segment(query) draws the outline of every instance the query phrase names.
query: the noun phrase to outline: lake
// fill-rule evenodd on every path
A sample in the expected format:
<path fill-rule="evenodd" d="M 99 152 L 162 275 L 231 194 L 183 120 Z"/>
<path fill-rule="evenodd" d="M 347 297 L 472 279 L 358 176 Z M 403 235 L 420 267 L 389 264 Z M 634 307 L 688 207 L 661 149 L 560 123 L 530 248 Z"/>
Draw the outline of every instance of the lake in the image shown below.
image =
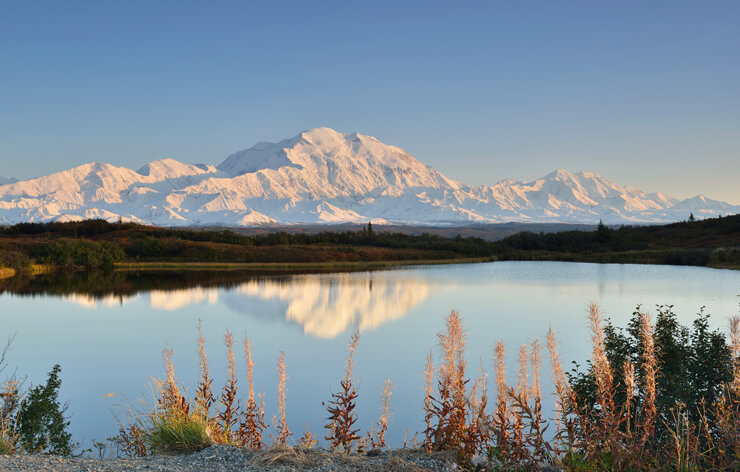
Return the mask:
<path fill-rule="evenodd" d="M 0 343 L 10 334 L 17 334 L 8 358 L 9 367 L 37 385 L 56 362 L 62 366 L 62 399 L 69 402 L 72 437 L 86 447 L 118 432 L 114 414 L 125 415 L 124 403 L 137 404 L 140 399 L 152 405 L 151 379 L 163 375 L 161 352 L 167 343 L 173 350 L 177 376 L 191 396 L 198 378 L 197 323 L 201 320 L 215 390 L 225 381 L 226 359 L 223 336 L 227 329 L 234 333 L 238 347 L 246 334 L 251 339 L 257 391 L 265 391 L 268 419 L 276 413 L 277 359 L 281 351 L 287 355 L 287 420 L 297 439 L 307 428 L 323 439 L 326 412 L 322 404 L 339 388 L 349 336 L 358 328 L 361 334 L 353 375 L 359 383 L 359 425 L 364 432 L 377 421 L 384 380 L 389 377 L 394 385 L 388 439 L 396 447 L 423 429 L 424 364 L 428 351 L 436 348 L 436 332 L 443 329 L 445 316 L 453 309 L 460 311 L 469 334 L 468 355 L 471 376 L 475 375 L 481 362 L 488 373 L 493 371 L 492 347 L 499 338 L 505 342 L 510 379 L 515 378 L 516 349 L 538 337 L 543 341 L 549 325 L 557 332 L 563 364 L 576 360 L 582 363 L 590 354 L 590 337 L 585 316 L 589 300 L 600 304 L 604 315 L 623 327 L 638 304 L 654 314 L 656 304 L 672 304 L 682 324 L 689 324 L 703 305 L 711 315 L 711 326 L 726 330 L 728 317 L 738 313 L 740 271 L 693 267 L 545 262 L 499 262 L 491 263 L 414 267 L 368 272 L 263 275 L 244 273 L 138 273 L 80 274 L 63 277 L 41 277 L 28 281 L 6 280 L 0 284 Z M 241 393 L 246 392 L 244 355 L 239 349 L 236 354 Z M 546 363 L 543 392 L 552 392 Z M 488 382 L 493 395 L 495 386 L 492 375 Z M 549 394 L 544 407 L 553 405 Z"/>

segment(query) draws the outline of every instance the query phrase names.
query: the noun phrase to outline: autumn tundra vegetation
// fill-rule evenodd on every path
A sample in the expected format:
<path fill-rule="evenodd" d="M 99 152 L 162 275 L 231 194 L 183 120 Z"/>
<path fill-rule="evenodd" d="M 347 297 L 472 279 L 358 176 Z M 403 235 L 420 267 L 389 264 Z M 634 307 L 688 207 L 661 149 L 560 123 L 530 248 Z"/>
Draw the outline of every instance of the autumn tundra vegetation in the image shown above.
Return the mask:
<path fill-rule="evenodd" d="M 515 354 L 507 355 L 502 339 L 492 347 L 490 360 L 495 378 L 495 396 L 489 396 L 485 361 L 473 377 L 465 355 L 467 335 L 462 317 L 454 311 L 446 318 L 444 330 L 438 334 L 438 357 L 431 351 L 426 361 L 424 398 L 420 398 L 419 413 L 425 428 L 403 447 L 431 454 L 444 453 L 465 470 L 495 470 L 640 471 L 738 470 L 740 466 L 740 317 L 731 317 L 728 337 L 720 330 L 709 330 L 708 316 L 701 311 L 690 328 L 679 324 L 671 306 L 659 306 L 655 319 L 638 307 L 626 328 L 616 327 L 603 319 L 597 304 L 587 307 L 593 351 L 585 366 L 566 371 L 561 362 L 556 336 L 551 328 L 543 339 L 521 346 Z M 241 393 L 236 368 L 234 335 L 227 331 L 223 340 L 227 349 L 227 375 L 219 395 L 209 372 L 204 339 L 198 326 L 200 376 L 193 399 L 187 399 L 176 377 L 172 350 L 166 346 L 163 352 L 164 377 L 157 384 L 155 409 L 132 416 L 121 423 L 117 440 L 125 453 L 135 456 L 164 452 L 188 452 L 219 444 L 299 456 L 320 443 L 309 429 L 299 436 L 289 430 L 286 416 L 287 382 L 285 353 L 277 353 L 278 386 L 275 395 L 279 413 L 269 422 L 265 417 L 265 394 L 255 394 L 251 341 L 245 337 L 241 345 L 246 366 L 246 394 Z M 389 426 L 392 383 L 387 379 L 381 397 L 381 414 L 372 430 L 364 433 L 356 426 L 358 389 L 352 371 L 361 336 L 356 332 L 349 341 L 345 371 L 324 406 L 326 420 L 324 440 L 328 453 L 358 456 L 391 447 L 384 438 Z M 3 453 L 44 451 L 65 454 L 70 450 L 55 448 L 53 432 L 23 418 L 21 403 L 48 397 L 45 405 L 57 427 L 64 422 L 54 393 L 58 387 L 58 367 L 51 372 L 48 386 L 35 389 L 24 400 L 13 382 L 6 383 L 0 410 L 0 445 Z M 554 412 L 543 409 L 542 377 L 547 369 L 551 374 L 555 404 Z M 506 378 L 507 359 L 513 358 L 518 369 L 515 379 Z M 26 438 L 41 438 L 41 442 L 29 442 Z"/>
<path fill-rule="evenodd" d="M 549 466 L 571 471 L 602 470 L 735 470 L 740 464 L 740 318 L 731 318 L 729 341 L 721 332 L 708 329 L 708 316 L 701 312 L 690 328 L 679 325 L 670 306 L 659 307 L 656 320 L 642 310 L 636 310 L 626 330 L 603 321 L 598 305 L 591 304 L 588 313 L 593 349 L 586 368 L 566 372 L 560 360 L 555 332 L 548 330 L 544 346 L 537 339 L 514 354 L 519 372 L 514 380 L 505 378 L 506 354 L 502 340 L 491 349 L 497 396 L 490 399 L 484 367 L 473 379 L 465 356 L 466 334 L 462 318 L 454 311 L 447 317 L 444 331 L 438 334 L 439 360 L 430 351 L 425 370 L 425 398 L 419 403 L 425 426 L 417 442 L 405 445 L 430 452 L 450 451 L 461 466 L 489 470 L 540 470 Z M 280 415 L 272 420 L 273 433 L 271 442 L 265 438 L 264 396 L 255 397 L 249 339 L 244 340 L 248 390 L 244 408 L 240 408 L 234 363 L 233 336 L 226 332 L 228 376 L 218 400 L 213 395 L 202 335 L 198 337 L 201 356 L 201 377 L 192 403 L 183 397 L 174 375 L 171 349 L 164 349 L 165 377 L 158 390 L 158 404 L 154 411 L 121 427 L 120 437 L 127 451 L 135 455 L 155 451 L 189 451 L 217 443 L 260 449 L 278 448 L 299 451 L 314 447 L 318 441 L 310 430 L 292 441 L 285 414 L 285 355 L 279 354 L 277 399 Z M 345 372 L 327 403 L 326 445 L 331 451 L 347 454 L 361 454 L 388 447 L 385 441 L 392 384 L 388 379 L 382 397 L 382 414 L 373 430 L 364 434 L 356 427 L 358 390 L 352 376 L 353 362 L 360 338 L 356 332 L 350 339 Z M 541 378 L 548 356 L 556 406 L 554 412 L 544 411 Z"/>
<path fill-rule="evenodd" d="M 88 220 L 77 222 L 20 223 L 12 226 L 0 226 L 0 268 L 24 275 L 34 263 L 65 271 L 120 268 L 139 269 L 162 263 L 181 268 L 186 264 L 331 264 L 336 266 L 385 262 L 431 262 L 471 260 L 548 260 L 611 263 L 639 263 L 708 266 L 736 269 L 740 267 L 740 214 L 722 217 L 680 222 L 663 225 L 609 226 L 600 223 L 594 231 L 557 231 L 537 233 L 525 230 L 496 241 L 459 234 L 472 230 L 475 235 L 504 235 L 493 227 L 475 227 L 450 230 L 445 236 L 427 233 L 409 234 L 407 229 L 391 226 L 375 228 L 370 222 L 357 231 L 336 227 L 314 233 L 292 233 L 279 229 L 263 229 L 264 233 L 247 235 L 231 229 L 217 230 L 161 228 L 131 223 L 112 223 L 102 220 Z"/>

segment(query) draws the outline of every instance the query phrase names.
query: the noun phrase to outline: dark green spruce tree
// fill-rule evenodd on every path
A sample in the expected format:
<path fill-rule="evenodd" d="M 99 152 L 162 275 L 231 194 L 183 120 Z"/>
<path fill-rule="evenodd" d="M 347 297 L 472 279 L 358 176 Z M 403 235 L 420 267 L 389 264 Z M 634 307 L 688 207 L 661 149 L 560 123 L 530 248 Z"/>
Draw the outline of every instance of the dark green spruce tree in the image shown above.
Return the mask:
<path fill-rule="evenodd" d="M 29 453 L 43 453 L 67 456 L 72 453 L 71 435 L 67 430 L 70 421 L 64 416 L 68 405 L 61 405 L 58 398 L 61 381 L 59 374 L 61 370 L 60 365 L 55 365 L 49 373 L 46 384 L 33 387 L 30 391 L 21 409 L 18 419 L 18 427 L 21 438 L 22 448 Z"/>

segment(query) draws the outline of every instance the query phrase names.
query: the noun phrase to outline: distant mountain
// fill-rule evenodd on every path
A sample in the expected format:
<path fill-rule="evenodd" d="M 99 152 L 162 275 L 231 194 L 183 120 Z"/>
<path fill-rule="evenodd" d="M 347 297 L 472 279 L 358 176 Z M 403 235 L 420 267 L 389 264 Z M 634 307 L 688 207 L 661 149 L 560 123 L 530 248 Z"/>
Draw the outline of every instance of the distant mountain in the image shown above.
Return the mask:
<path fill-rule="evenodd" d="M 0 185 L 3 185 L 17 181 L 17 180 L 13 178 L 9 178 L 1 176 L 0 177 Z"/>
<path fill-rule="evenodd" d="M 0 181 L 0 223 L 6 224 L 27 221 L 64 221 L 99 218 L 165 225 L 205 225 L 246 226 L 270 224 L 363 222 L 367 221 L 433 225 L 503 222 L 554 222 L 591 223 L 666 222 L 686 219 L 691 211 L 697 218 L 740 212 L 740 206 L 712 200 L 699 196 L 680 201 L 662 193 L 647 193 L 634 188 L 621 186 L 597 174 L 586 172 L 571 173 L 561 169 L 532 182 L 505 180 L 491 186 L 470 186 L 450 179 L 397 147 L 384 144 L 375 138 L 357 133 L 344 134 L 328 128 L 317 128 L 276 143 L 261 142 L 249 149 L 234 153 L 219 165 L 187 164 L 171 159 L 154 161 L 136 171 L 103 163 L 93 162 L 47 176 L 21 181 Z"/>

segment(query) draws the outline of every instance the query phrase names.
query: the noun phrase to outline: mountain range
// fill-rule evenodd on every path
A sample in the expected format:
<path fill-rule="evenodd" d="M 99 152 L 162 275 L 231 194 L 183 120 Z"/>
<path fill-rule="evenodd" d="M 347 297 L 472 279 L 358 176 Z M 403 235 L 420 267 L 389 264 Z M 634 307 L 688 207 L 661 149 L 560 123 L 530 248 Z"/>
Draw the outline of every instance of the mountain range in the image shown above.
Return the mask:
<path fill-rule="evenodd" d="M 0 224 L 46 221 L 71 221 L 92 218 L 128 221 L 166 226 L 218 225 L 225 226 L 364 222 L 436 225 L 508 222 L 631 223 L 654 223 L 685 220 L 691 212 L 698 218 L 740 213 L 740 206 L 709 199 L 701 195 L 683 201 L 662 193 L 647 193 L 638 189 L 619 185 L 597 174 L 585 171 L 574 173 L 559 169 L 535 181 L 502 180 L 493 185 L 471 186 L 448 178 L 433 168 L 419 161 L 400 148 L 382 143 L 375 138 L 357 133 L 344 134 L 329 128 L 316 128 L 276 143 L 261 142 L 250 148 L 230 155 L 220 165 L 188 164 L 171 159 L 156 160 L 137 170 L 96 162 L 38 178 L 23 180 L 0 178 Z"/>

